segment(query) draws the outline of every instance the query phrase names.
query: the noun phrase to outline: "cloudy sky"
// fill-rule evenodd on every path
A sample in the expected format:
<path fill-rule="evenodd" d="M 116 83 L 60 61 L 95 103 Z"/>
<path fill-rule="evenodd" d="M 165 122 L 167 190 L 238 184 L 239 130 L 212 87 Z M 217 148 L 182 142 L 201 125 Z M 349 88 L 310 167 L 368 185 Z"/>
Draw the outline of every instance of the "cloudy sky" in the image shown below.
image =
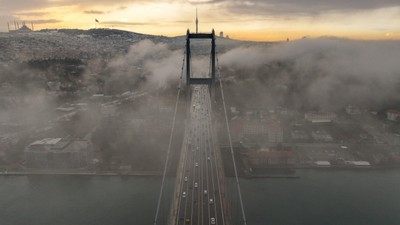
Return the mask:
<path fill-rule="evenodd" d="M 199 11 L 200 31 L 209 32 L 213 27 L 217 32 L 222 31 L 232 38 L 250 40 L 275 40 L 296 39 L 304 37 L 335 36 L 356 39 L 400 39 L 400 0 L 244 0 L 176 0 L 172 1 L 160 0 L 55 0 L 0 0 L 0 31 L 7 31 L 7 21 L 12 29 L 15 21 L 25 21 L 30 24 L 32 20 L 36 29 L 53 28 L 72 28 L 89 29 L 95 27 L 95 19 L 99 20 L 97 27 L 123 29 L 143 33 L 172 36 L 184 34 L 187 28 L 194 30 L 195 10 L 197 6 Z"/>

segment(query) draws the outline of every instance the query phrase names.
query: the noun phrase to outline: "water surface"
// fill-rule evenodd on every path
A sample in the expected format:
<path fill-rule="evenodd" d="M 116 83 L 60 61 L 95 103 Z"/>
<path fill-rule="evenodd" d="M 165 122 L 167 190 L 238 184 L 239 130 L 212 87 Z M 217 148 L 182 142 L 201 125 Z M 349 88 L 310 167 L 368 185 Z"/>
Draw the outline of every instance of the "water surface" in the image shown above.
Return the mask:
<path fill-rule="evenodd" d="M 300 179 L 241 179 L 242 189 L 248 225 L 376 225 L 400 225 L 400 170 L 372 171 L 362 171 L 304 170 L 296 172 Z M 153 223 L 161 178 L 142 177 L 80 176 L 0 176 L 0 225 L 145 225 Z M 161 220 L 165 219 L 168 213 L 169 202 L 165 199 L 161 212 Z M 172 193 L 171 185 L 168 185 L 167 193 Z M 238 208 L 237 200 L 232 207 Z"/>

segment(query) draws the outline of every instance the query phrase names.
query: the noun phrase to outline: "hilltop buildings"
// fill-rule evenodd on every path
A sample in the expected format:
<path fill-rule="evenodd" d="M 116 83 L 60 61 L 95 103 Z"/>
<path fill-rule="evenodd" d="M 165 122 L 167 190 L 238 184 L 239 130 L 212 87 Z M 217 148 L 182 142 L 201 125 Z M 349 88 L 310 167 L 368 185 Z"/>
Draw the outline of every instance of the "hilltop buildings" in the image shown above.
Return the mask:
<path fill-rule="evenodd" d="M 28 27 L 24 24 L 23 25 L 21 28 L 14 30 L 9 30 L 10 33 L 29 33 L 34 31 Z"/>

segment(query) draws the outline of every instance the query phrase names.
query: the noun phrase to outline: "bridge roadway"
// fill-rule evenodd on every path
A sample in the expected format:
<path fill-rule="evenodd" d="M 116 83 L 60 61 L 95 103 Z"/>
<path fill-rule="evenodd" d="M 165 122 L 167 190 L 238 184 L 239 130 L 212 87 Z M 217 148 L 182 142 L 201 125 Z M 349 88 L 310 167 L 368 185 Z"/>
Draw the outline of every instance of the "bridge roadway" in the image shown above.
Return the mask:
<path fill-rule="evenodd" d="M 185 146 L 183 155 L 181 169 L 177 180 L 178 196 L 173 223 L 177 225 L 211 225 L 215 224 L 220 225 L 225 225 L 224 210 L 222 197 L 223 189 L 221 182 L 223 179 L 221 171 L 221 166 L 218 166 L 218 155 L 216 151 L 212 133 L 211 106 L 211 101 L 209 91 L 207 86 L 194 85 L 193 89 L 190 110 L 190 121 Z"/>

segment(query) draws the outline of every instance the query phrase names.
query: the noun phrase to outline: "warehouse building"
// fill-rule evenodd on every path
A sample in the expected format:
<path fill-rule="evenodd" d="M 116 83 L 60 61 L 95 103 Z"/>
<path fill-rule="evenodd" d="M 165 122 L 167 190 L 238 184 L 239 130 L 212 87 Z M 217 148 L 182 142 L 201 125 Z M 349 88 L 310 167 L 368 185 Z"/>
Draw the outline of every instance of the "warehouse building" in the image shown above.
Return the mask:
<path fill-rule="evenodd" d="M 26 165 L 28 168 L 47 169 L 71 169 L 82 168 L 88 165 L 93 158 L 93 154 L 92 145 L 90 141 L 82 139 L 73 139 L 51 138 L 45 138 L 45 139 L 36 141 L 32 143 L 26 147 L 24 153 L 26 161 Z"/>

